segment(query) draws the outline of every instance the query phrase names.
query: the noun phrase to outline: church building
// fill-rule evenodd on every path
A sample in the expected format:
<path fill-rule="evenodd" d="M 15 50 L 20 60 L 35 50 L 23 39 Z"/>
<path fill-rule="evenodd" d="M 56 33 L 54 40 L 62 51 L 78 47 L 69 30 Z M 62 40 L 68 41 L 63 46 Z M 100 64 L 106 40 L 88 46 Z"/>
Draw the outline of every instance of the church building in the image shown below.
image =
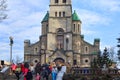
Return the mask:
<path fill-rule="evenodd" d="M 53 61 L 57 63 L 58 62 L 64 62 L 68 63 L 72 65 L 78 65 L 81 67 L 90 67 L 90 63 L 95 59 L 93 58 L 97 58 L 97 55 L 100 50 L 100 39 L 94 39 L 93 44 L 91 44 L 84 40 L 84 36 L 82 35 L 81 34 L 81 27 L 82 22 L 76 12 L 72 10 L 72 4 L 71 0 L 50 0 L 49 10 L 46 14 L 41 22 L 41 34 L 38 41 L 36 43 L 32 44 L 31 44 L 30 40 L 25 40 L 24 43 L 24 61 L 36 63 L 36 62 L 40 62 L 42 64 L 48 63 Z"/>

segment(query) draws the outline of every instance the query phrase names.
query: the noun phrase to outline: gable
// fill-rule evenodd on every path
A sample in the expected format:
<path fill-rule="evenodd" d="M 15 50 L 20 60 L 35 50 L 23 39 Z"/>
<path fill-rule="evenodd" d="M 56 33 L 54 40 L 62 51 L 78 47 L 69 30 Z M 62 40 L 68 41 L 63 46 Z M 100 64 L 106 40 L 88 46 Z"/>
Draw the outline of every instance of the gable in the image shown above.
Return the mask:
<path fill-rule="evenodd" d="M 58 50 L 58 51 L 55 52 L 50 56 L 55 57 L 66 57 L 66 56 L 63 52 Z"/>

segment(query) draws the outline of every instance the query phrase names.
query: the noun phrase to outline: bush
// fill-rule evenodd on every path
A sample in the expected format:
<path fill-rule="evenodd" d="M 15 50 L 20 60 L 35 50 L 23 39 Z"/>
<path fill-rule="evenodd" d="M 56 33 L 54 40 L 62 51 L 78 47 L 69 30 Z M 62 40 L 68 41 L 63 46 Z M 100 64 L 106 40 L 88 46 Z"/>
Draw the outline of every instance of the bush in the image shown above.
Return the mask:
<path fill-rule="evenodd" d="M 87 78 L 85 77 L 83 77 L 79 80 L 87 80 Z"/>
<path fill-rule="evenodd" d="M 63 80 L 75 80 L 75 77 L 71 74 L 66 74 L 63 76 Z"/>

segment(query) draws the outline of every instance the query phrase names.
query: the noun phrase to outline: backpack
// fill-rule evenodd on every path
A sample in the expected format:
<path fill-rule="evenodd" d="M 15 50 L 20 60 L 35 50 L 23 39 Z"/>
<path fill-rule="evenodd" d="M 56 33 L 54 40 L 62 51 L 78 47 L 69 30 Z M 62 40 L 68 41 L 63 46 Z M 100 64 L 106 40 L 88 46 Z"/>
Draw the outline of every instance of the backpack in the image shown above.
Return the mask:
<path fill-rule="evenodd" d="M 31 71 L 28 71 L 26 77 L 27 80 L 32 80 L 33 76 Z"/>
<path fill-rule="evenodd" d="M 48 71 L 47 70 L 43 70 L 42 75 L 44 77 L 48 76 Z"/>
<path fill-rule="evenodd" d="M 48 75 L 52 72 L 49 67 L 47 67 Z"/>

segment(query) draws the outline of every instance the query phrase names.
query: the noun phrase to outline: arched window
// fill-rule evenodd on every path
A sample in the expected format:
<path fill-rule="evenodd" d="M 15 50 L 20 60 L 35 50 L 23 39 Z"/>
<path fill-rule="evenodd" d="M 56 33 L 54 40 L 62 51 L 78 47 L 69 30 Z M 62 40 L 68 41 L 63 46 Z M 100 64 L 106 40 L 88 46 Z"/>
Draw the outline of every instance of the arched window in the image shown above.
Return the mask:
<path fill-rule="evenodd" d="M 73 29 L 75 33 L 75 23 L 73 26 L 74 29 Z"/>
<path fill-rule="evenodd" d="M 80 24 L 78 24 L 78 31 L 79 33 L 80 25 Z"/>
<path fill-rule="evenodd" d="M 63 33 L 65 31 L 61 28 L 58 28 L 57 32 L 59 33 Z"/>
<path fill-rule="evenodd" d="M 37 48 L 35 48 L 35 53 L 37 53 Z"/>
<path fill-rule="evenodd" d="M 63 13 L 63 17 L 65 17 L 65 10 Z"/>
<path fill-rule="evenodd" d="M 38 47 L 34 48 L 34 54 L 37 54 L 38 52 L 38 48 L 36 48 Z"/>
<path fill-rule="evenodd" d="M 46 24 L 46 34 L 48 31 L 48 24 Z"/>
<path fill-rule="evenodd" d="M 61 17 L 61 12 L 59 12 L 59 17 Z"/>
<path fill-rule="evenodd" d="M 64 30 L 61 28 L 60 27 L 57 31 L 57 38 L 56 36 L 57 48 L 59 49 L 64 48 L 64 35 L 63 37 Z"/>
<path fill-rule="evenodd" d="M 73 60 L 73 64 L 76 65 L 77 65 L 77 60 Z"/>
<path fill-rule="evenodd" d="M 88 54 L 89 53 L 89 49 L 88 46 L 85 46 L 84 50 L 85 54 Z"/>
<path fill-rule="evenodd" d="M 55 3 L 58 3 L 60 1 L 56 0 L 55 1 Z"/>
<path fill-rule="evenodd" d="M 55 17 L 57 17 L 57 12 L 55 12 Z"/>
<path fill-rule="evenodd" d="M 63 0 L 63 3 L 66 3 L 66 0 Z"/>

